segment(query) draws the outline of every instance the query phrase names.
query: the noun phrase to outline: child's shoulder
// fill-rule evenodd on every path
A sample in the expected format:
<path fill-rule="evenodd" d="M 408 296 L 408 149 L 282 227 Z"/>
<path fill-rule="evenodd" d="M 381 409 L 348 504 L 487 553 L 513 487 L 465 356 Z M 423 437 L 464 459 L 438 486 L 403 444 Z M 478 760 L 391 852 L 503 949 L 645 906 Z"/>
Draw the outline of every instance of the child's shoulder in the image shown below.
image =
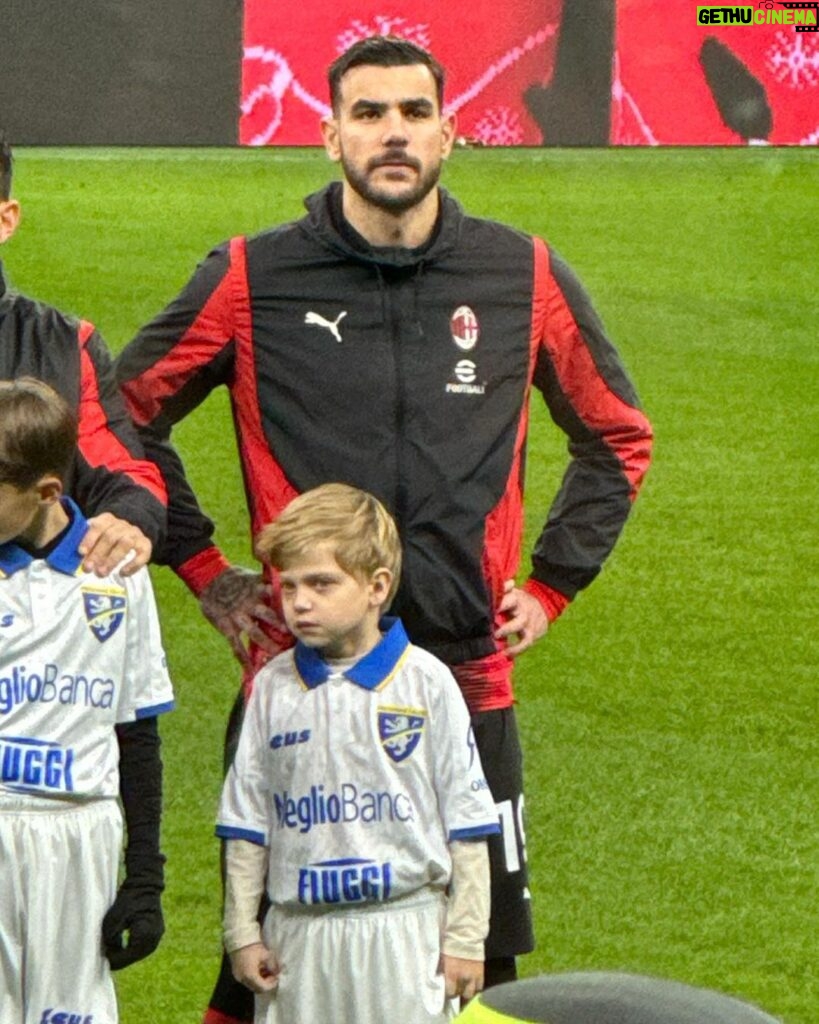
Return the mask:
<path fill-rule="evenodd" d="M 449 667 L 436 656 L 424 649 L 410 643 L 407 647 L 403 664 L 407 672 L 434 691 L 446 690 L 451 686 L 458 686 Z"/>
<path fill-rule="evenodd" d="M 101 594 L 119 595 L 134 603 L 147 601 L 154 602 L 154 593 L 151 578 L 147 568 L 142 568 L 132 575 L 124 576 L 116 569 L 105 576 L 99 576 L 80 567 L 75 576 L 77 585 L 81 590 Z"/>
<path fill-rule="evenodd" d="M 436 656 L 425 649 L 417 646 L 411 642 L 407 645 L 406 654 L 407 663 L 432 674 L 445 673 L 449 673 L 448 667 Z"/>
<path fill-rule="evenodd" d="M 275 655 L 260 668 L 255 675 L 253 681 L 254 689 L 258 687 L 271 688 L 280 688 L 298 684 L 300 679 L 294 657 L 295 648 L 289 648 Z"/>

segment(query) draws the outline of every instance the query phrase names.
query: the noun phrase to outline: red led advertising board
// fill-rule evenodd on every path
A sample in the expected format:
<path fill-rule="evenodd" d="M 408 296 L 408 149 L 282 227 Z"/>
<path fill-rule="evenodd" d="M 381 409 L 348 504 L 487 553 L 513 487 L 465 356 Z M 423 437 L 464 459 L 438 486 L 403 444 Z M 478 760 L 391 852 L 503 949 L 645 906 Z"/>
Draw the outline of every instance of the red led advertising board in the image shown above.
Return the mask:
<path fill-rule="evenodd" d="M 326 65 L 358 39 L 375 33 L 407 37 L 433 52 L 447 69 L 447 106 L 458 114 L 458 135 L 485 145 L 727 145 L 760 142 L 809 145 L 819 140 L 819 4 L 764 2 L 729 7 L 683 0 L 527 0 L 447 0 L 305 0 L 299 5 L 276 5 L 267 0 L 245 0 L 244 13 L 240 142 L 247 145 L 319 145 L 318 121 L 328 110 Z M 596 127 L 583 131 L 573 127 L 589 122 Z M 602 117 L 588 117 L 595 103 Z"/>

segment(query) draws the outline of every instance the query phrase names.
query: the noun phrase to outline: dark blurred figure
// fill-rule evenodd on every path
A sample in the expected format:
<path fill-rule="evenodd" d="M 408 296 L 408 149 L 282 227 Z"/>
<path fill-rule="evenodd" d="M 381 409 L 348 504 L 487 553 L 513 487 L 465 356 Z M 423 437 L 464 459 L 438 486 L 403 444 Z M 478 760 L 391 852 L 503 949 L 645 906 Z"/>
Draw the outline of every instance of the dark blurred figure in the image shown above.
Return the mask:
<path fill-rule="evenodd" d="M 552 81 L 547 87 L 531 86 L 524 95 L 525 105 L 543 132 L 543 144 L 547 146 L 605 146 L 609 144 L 610 132 L 613 63 L 616 21 L 615 0 L 572 0 L 564 4 Z"/>
<path fill-rule="evenodd" d="M 764 86 L 729 48 L 714 37 L 707 37 L 702 46 L 699 57 L 701 65 L 723 123 L 747 142 L 761 143 L 767 140 L 773 128 L 773 117 Z"/>

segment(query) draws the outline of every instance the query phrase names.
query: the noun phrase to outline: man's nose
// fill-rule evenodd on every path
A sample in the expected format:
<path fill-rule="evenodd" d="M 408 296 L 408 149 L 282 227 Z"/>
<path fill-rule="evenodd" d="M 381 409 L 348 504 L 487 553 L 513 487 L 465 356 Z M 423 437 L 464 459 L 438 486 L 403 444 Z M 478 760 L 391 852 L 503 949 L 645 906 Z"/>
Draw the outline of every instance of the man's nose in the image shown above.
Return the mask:
<path fill-rule="evenodd" d="M 400 110 L 397 110 L 387 112 L 384 122 L 384 130 L 382 140 L 384 144 L 388 146 L 405 145 L 408 141 L 408 133 L 407 122 Z"/>

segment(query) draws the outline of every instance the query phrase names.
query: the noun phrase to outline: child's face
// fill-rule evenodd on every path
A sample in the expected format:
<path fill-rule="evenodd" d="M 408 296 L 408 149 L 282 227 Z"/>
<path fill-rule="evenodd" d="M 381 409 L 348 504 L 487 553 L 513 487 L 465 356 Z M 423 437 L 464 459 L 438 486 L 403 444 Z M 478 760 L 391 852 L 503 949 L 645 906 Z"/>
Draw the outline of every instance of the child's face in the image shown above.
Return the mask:
<path fill-rule="evenodd" d="M 0 543 L 5 543 L 24 535 L 37 516 L 40 509 L 40 495 L 36 487 L 20 489 L 9 483 L 0 483 Z"/>
<path fill-rule="evenodd" d="M 320 650 L 328 658 L 344 658 L 362 656 L 376 644 L 379 638 L 378 621 L 381 607 L 386 599 L 391 577 L 388 570 L 379 570 L 369 579 L 348 574 L 337 562 L 331 544 L 321 544 L 309 555 L 280 571 L 281 596 L 285 620 L 292 633 L 306 645 Z"/>

